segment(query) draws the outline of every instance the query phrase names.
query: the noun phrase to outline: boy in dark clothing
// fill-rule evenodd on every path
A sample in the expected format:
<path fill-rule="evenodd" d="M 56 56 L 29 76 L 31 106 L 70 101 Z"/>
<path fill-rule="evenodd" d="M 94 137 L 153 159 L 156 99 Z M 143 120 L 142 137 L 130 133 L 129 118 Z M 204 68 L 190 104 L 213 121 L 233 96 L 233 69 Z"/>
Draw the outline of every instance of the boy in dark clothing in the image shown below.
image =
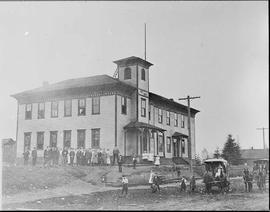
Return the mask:
<path fill-rule="evenodd" d="M 136 155 L 134 153 L 133 160 L 133 169 L 136 169 L 136 165 L 137 161 Z"/>
<path fill-rule="evenodd" d="M 66 148 L 64 148 L 63 152 L 62 150 L 63 164 L 66 165 L 67 164 L 68 158 L 67 159 L 68 155 L 68 152 Z"/>
<path fill-rule="evenodd" d="M 195 176 L 192 176 L 190 183 L 190 189 L 193 193 L 195 191 L 196 187 L 196 181 Z"/>
<path fill-rule="evenodd" d="M 155 187 L 156 185 L 156 189 L 160 192 L 160 182 L 161 184 L 160 179 L 158 175 L 155 175 L 153 178 L 153 183 Z"/>
<path fill-rule="evenodd" d="M 81 165 L 81 150 L 79 149 L 76 154 L 77 162 L 77 166 L 80 165 Z"/>
<path fill-rule="evenodd" d="M 32 165 L 35 166 L 36 165 L 37 157 L 37 151 L 35 147 L 34 148 L 31 153 L 32 159 Z"/>
<path fill-rule="evenodd" d="M 118 162 L 119 172 L 122 172 L 122 166 L 123 162 L 122 157 L 120 154 Z"/>
<path fill-rule="evenodd" d="M 48 164 L 49 158 L 49 147 L 47 147 L 44 151 L 44 161 L 43 165 L 45 168 Z"/>

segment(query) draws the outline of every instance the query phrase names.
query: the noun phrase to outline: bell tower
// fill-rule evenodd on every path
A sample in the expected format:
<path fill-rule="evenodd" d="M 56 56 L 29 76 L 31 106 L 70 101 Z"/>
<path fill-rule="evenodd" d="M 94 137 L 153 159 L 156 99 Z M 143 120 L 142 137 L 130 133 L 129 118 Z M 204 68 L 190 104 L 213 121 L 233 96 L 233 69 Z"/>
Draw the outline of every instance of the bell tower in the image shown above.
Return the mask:
<path fill-rule="evenodd" d="M 129 57 L 115 61 L 113 62 L 117 64 L 118 80 L 135 87 L 137 88 L 136 103 L 137 101 L 137 121 L 141 122 L 148 123 L 149 117 L 149 112 L 148 114 L 149 108 L 149 69 L 153 64 L 149 62 L 138 57 L 132 56 L 133 57 Z"/>

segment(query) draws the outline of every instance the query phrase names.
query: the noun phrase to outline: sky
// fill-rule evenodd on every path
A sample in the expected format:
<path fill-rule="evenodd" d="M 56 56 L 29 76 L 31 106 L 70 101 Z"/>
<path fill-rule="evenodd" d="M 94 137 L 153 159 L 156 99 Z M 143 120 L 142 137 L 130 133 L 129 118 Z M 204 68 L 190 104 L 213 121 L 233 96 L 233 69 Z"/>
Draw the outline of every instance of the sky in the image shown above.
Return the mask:
<path fill-rule="evenodd" d="M 103 1 L 91 2 L 83 1 L 73 2 L 0 2 L 0 94 L 1 98 L 0 111 L 0 138 L 16 138 L 17 102 L 10 95 L 41 86 L 44 81 L 52 83 L 68 79 L 104 74 L 113 76 L 116 66 L 112 61 L 135 55 L 144 59 L 144 23 L 147 23 L 147 60 L 154 64 L 150 69 L 150 91 L 169 98 L 179 99 L 188 95 L 202 97 L 191 101 L 191 106 L 201 111 L 196 116 L 196 151 L 199 155 L 205 147 L 211 153 L 218 147 L 222 149 L 229 133 L 239 142 L 241 148 L 263 148 L 263 142 L 262 131 L 255 128 L 268 127 L 269 119 L 269 78 L 268 1 L 229 1 L 225 2 L 217 1 L 169 1 L 107 2 Z M 269 131 L 265 130 L 265 135 L 267 146 L 269 142 Z M 185 100 L 179 103 L 186 104 Z"/>

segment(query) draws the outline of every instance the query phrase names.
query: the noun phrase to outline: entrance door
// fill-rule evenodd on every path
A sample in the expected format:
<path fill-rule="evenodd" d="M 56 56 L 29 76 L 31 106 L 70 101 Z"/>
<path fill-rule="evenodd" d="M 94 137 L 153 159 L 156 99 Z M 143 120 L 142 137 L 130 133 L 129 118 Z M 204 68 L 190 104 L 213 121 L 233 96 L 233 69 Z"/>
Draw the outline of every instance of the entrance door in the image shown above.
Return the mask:
<path fill-rule="evenodd" d="M 173 142 L 173 156 L 175 157 L 179 157 L 180 144 L 179 139 L 175 139 L 174 137 Z"/>

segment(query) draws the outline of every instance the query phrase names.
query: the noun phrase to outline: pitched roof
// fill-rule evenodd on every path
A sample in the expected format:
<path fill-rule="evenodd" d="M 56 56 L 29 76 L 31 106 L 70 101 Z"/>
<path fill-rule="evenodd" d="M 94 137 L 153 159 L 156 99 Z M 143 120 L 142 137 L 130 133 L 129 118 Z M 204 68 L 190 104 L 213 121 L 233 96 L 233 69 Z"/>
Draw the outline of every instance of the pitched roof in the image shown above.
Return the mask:
<path fill-rule="evenodd" d="M 31 90 L 29 90 L 12 95 L 12 96 L 16 98 L 21 96 L 34 94 L 36 93 L 54 91 L 59 90 L 63 90 L 73 88 L 91 87 L 98 86 L 110 85 L 119 84 L 126 86 L 128 85 L 116 79 L 107 75 L 95 75 L 97 76 L 86 77 L 71 79 L 66 80 L 44 86 L 39 87 Z"/>
<path fill-rule="evenodd" d="M 116 63 L 118 65 L 128 65 L 136 63 L 139 63 L 144 65 L 148 68 L 153 65 L 153 64 L 149 62 L 138 57 L 132 56 L 130 57 L 125 58 L 118 60 L 112 62 Z"/>
<path fill-rule="evenodd" d="M 242 149 L 241 151 L 240 149 L 241 157 L 244 159 L 256 159 L 269 158 L 269 149 Z"/>
<path fill-rule="evenodd" d="M 163 131 L 161 132 L 165 131 L 167 131 L 163 129 L 150 124 L 145 123 L 136 121 L 133 121 L 131 122 L 125 126 L 124 125 L 124 129 L 133 128 L 146 128 L 154 130 Z"/>
<path fill-rule="evenodd" d="M 149 96 L 150 102 L 153 102 L 155 104 L 167 107 L 178 110 L 182 110 L 187 111 L 187 106 L 181 104 L 172 100 L 156 94 L 151 92 L 149 92 Z M 190 109 L 191 114 L 195 114 L 201 111 L 191 108 Z"/>
<path fill-rule="evenodd" d="M 2 139 L 2 145 L 11 145 L 16 143 L 12 138 L 8 138 L 6 139 Z"/>

